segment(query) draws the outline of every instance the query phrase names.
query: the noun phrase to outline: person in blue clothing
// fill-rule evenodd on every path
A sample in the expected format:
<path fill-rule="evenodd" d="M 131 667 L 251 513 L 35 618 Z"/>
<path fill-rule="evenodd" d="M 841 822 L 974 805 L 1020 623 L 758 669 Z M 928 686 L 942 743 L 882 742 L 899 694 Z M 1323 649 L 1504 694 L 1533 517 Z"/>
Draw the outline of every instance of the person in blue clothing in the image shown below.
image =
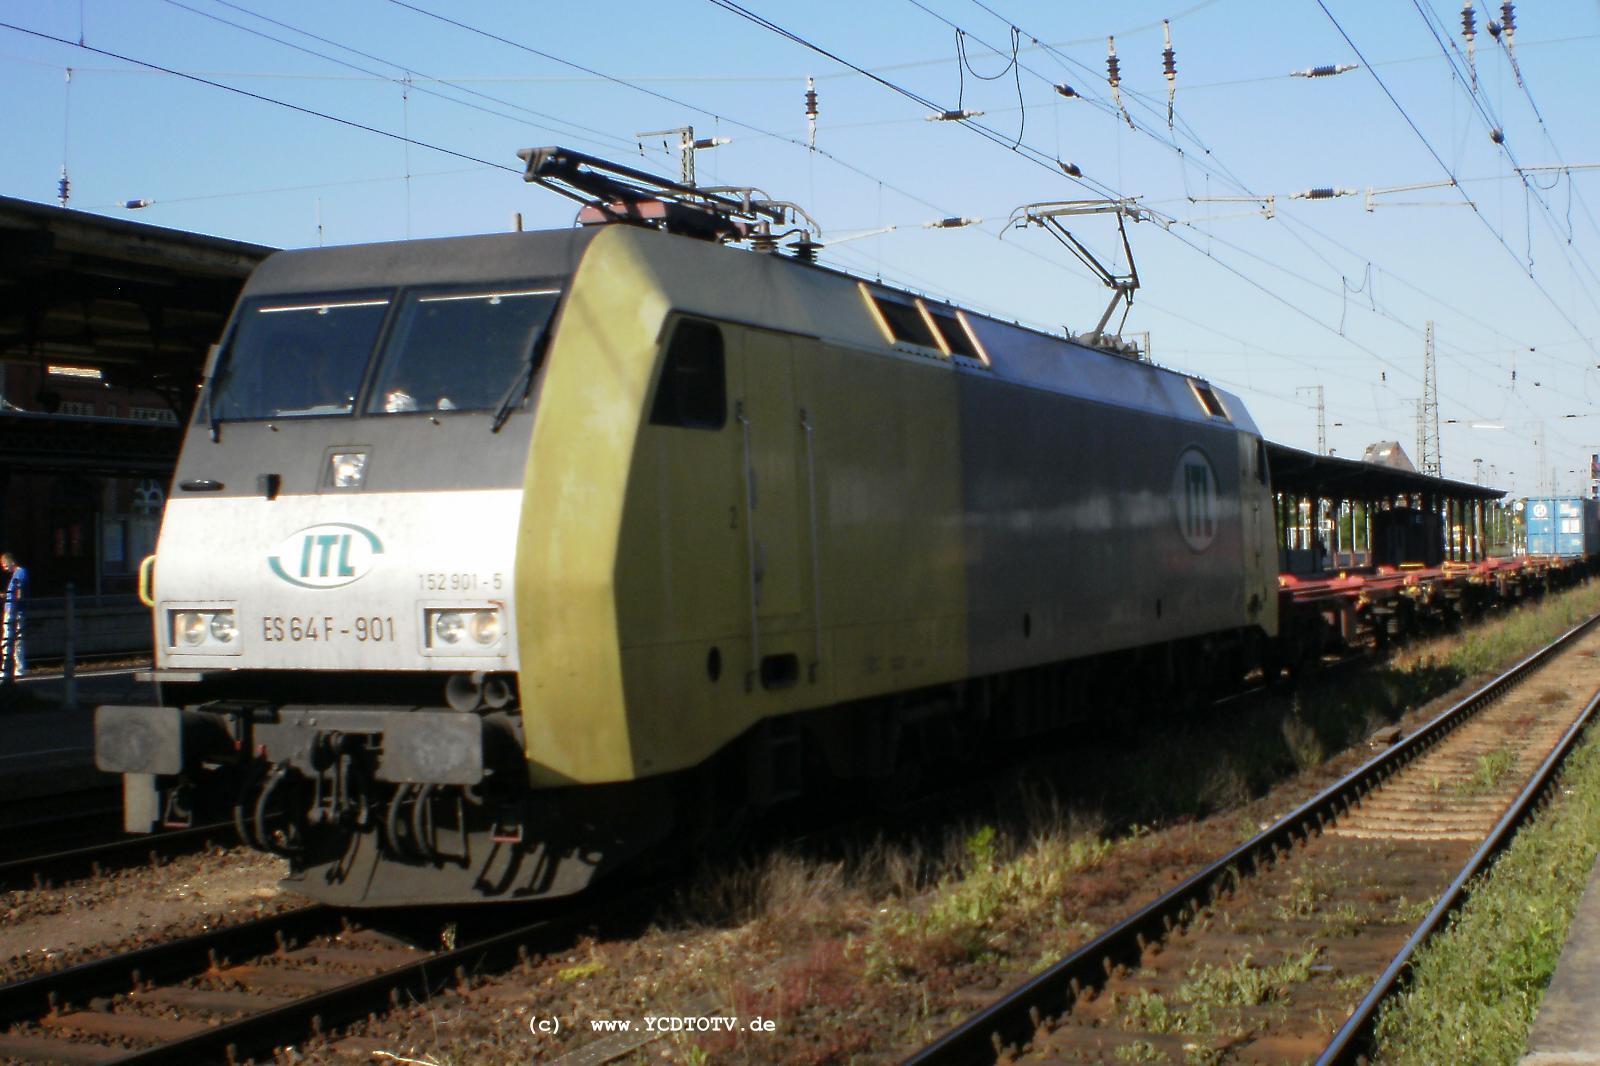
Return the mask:
<path fill-rule="evenodd" d="M 25 665 L 23 639 L 25 608 L 28 596 L 28 572 L 11 552 L 2 552 L 0 556 L 0 568 L 7 576 L 4 595 L 3 624 L 0 628 L 0 678 L 8 683 L 25 674 Z"/>

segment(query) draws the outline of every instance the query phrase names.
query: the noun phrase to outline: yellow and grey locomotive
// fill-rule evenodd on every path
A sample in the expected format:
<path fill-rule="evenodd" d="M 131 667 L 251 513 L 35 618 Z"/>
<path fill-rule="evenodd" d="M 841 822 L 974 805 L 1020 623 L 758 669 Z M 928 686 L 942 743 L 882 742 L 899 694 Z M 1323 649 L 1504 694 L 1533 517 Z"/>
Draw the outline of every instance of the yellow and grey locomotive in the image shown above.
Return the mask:
<path fill-rule="evenodd" d="M 1276 629 L 1276 567 L 1264 449 L 1243 404 L 1203 381 L 784 256 L 733 249 L 694 235 L 642 196 L 599 208 L 639 223 L 276 253 L 253 274 L 212 359 L 183 448 L 150 577 L 163 707 L 105 706 L 97 712 L 97 763 L 126 776 L 129 828 L 146 830 L 183 807 L 187 791 L 225 775 L 245 839 L 287 857 L 299 892 L 348 905 L 563 895 L 697 826 L 794 795 L 810 781 L 892 778 L 908 766 L 1056 725 L 1109 668 L 1196 685 L 1207 667 L 1242 666 Z M 530 173 L 589 173 L 583 157 L 548 149 L 528 154 Z"/>

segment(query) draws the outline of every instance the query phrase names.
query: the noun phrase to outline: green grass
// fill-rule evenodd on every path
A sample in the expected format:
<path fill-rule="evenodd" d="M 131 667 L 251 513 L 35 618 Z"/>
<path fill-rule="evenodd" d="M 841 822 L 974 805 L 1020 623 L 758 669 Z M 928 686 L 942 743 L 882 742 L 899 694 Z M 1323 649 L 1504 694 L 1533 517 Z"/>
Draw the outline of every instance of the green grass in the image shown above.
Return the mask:
<path fill-rule="evenodd" d="M 1089 821 L 1112 832 L 1062 833 L 1049 826 L 982 828 L 948 844 L 951 860 L 927 891 L 907 890 L 903 896 L 916 902 L 884 908 L 853 942 L 865 954 L 870 977 L 896 982 L 978 959 L 1007 957 L 1014 949 L 1007 934 L 1041 922 L 1071 941 L 1082 940 L 1079 927 L 1086 879 L 1118 849 L 1138 845 L 1146 824 L 1162 826 L 1240 804 L 1286 778 L 1365 738 L 1376 728 L 1477 673 L 1503 666 L 1600 610 L 1600 582 L 1516 610 L 1491 615 L 1464 636 L 1425 645 L 1354 675 L 1323 679 L 1308 677 L 1287 708 L 1190 725 L 1170 722 L 1131 759 L 1108 765 L 1073 763 L 1071 792 L 1065 797 L 1075 810 L 1092 794 L 1100 805 L 1088 809 Z M 1297 887 L 1303 895 L 1285 903 L 1284 919 L 1310 916 L 1331 890 L 1310 870 Z M 1507 771 L 1507 754 L 1489 753 L 1474 778 L 1485 789 Z M 1334 926 L 1348 923 L 1346 915 L 1335 917 Z"/>
<path fill-rule="evenodd" d="M 1504 776 L 1516 767 L 1517 755 L 1509 749 L 1500 748 L 1477 757 L 1471 777 L 1456 783 L 1455 790 L 1457 794 L 1465 796 L 1483 795 L 1489 793 Z"/>
<path fill-rule="evenodd" d="M 1567 765 L 1556 791 L 1559 800 L 1523 830 L 1487 875 L 1477 883 L 1471 899 L 1453 918 L 1447 930 L 1418 953 L 1411 988 L 1384 1007 L 1378 1026 L 1380 1063 L 1512 1063 L 1523 1053 L 1528 1033 L 1563 946 L 1570 920 L 1600 845 L 1600 731 L 1591 730 Z"/>
<path fill-rule="evenodd" d="M 881 910 L 868 935 L 871 971 L 884 975 L 917 971 L 930 964 L 945 965 L 980 958 L 1007 929 L 1034 917 L 1057 918 L 1063 901 L 1069 899 L 1074 877 L 1103 864 L 1114 846 L 1098 836 L 1057 832 L 1041 835 L 1012 859 L 1003 857 L 1003 842 L 994 827 L 984 826 L 963 841 L 965 856 L 962 872 L 941 882 L 923 907 L 898 907 Z"/>

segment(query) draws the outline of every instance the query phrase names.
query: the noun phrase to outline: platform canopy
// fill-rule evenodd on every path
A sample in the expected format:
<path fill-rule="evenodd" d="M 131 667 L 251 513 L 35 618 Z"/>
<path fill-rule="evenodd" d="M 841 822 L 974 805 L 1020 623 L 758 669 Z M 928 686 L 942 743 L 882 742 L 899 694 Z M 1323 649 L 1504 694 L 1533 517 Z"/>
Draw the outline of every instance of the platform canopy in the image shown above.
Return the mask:
<path fill-rule="evenodd" d="M 1273 491 L 1295 496 L 1341 500 L 1377 501 L 1405 494 L 1424 494 L 1460 500 L 1489 501 L 1501 499 L 1506 495 L 1505 490 L 1434 477 L 1392 466 L 1317 454 L 1279 444 L 1266 442 Z"/>
<path fill-rule="evenodd" d="M 6 471 L 45 471 L 167 478 L 175 460 L 181 429 L 198 386 L 209 346 L 216 342 L 243 282 L 271 248 L 0 196 L 0 462 Z M 120 417 L 80 417 L 86 388 L 119 391 L 131 398 L 117 409 L 140 403 L 171 411 L 165 422 Z"/>
<path fill-rule="evenodd" d="M 0 359 L 7 363 L 62 363 L 99 369 L 109 384 L 186 395 L 194 391 L 208 346 L 216 341 L 245 277 L 273 249 L 0 196 Z"/>

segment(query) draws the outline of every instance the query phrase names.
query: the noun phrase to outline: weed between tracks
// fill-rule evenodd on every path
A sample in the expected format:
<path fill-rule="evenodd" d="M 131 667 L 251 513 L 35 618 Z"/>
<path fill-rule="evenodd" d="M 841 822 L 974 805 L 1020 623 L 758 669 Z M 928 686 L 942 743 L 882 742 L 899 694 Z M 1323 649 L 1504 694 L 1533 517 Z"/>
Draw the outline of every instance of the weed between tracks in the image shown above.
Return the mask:
<path fill-rule="evenodd" d="M 1565 768 L 1556 787 L 1556 802 L 1525 828 L 1487 874 L 1478 881 L 1468 902 L 1453 918 L 1446 933 L 1418 952 L 1411 989 L 1385 1007 L 1378 1024 L 1379 1061 L 1386 1063 L 1512 1063 L 1523 1053 L 1529 1030 L 1565 942 L 1567 929 L 1600 845 L 1600 731 L 1591 729 Z"/>
<path fill-rule="evenodd" d="M 774 1019 L 775 1033 L 679 1033 L 635 1053 L 636 1060 L 815 1064 L 892 1057 L 926 1041 L 1001 992 L 1077 947 L 1129 908 L 1156 895 L 1276 814 L 1288 810 L 1365 755 L 1364 737 L 1490 664 L 1498 666 L 1534 648 L 1600 606 L 1600 586 L 1496 618 L 1464 637 L 1428 642 L 1358 674 L 1302 686 L 1292 700 L 1183 721 L 1135 720 L 1030 763 L 1008 795 L 969 823 L 916 839 L 867 844 L 844 857 L 778 853 L 737 865 L 722 862 L 692 880 L 662 911 L 657 929 L 640 939 L 591 944 L 505 979 L 514 1003 L 487 1043 L 442 1043 L 416 1020 L 387 1046 L 428 1050 L 446 1063 L 482 1062 L 485 1046 L 555 1057 L 594 1038 L 577 1027 L 590 1018 L 677 1014 L 723 1014 Z M 1313 959 L 1295 957 L 1273 966 L 1241 965 L 1190 973 L 1181 993 L 1126 1009 L 1168 1013 L 1172 1024 L 1226 1034 L 1291 996 Z M 527 1044 L 527 1016 L 557 1014 L 570 1025 L 560 1037 Z M 1341 927 L 1365 920 L 1365 903 L 1330 918 Z M 1305 907 L 1332 890 L 1308 874 Z M 1136 1044 L 1117 1053 L 1121 1061 L 1142 1061 Z M 1195 1062 L 1211 1053 L 1197 1033 Z"/>
<path fill-rule="evenodd" d="M 788 961 L 764 984 L 729 975 L 739 1003 L 789 1016 L 838 1013 L 897 1020 L 894 1029 L 846 1050 L 824 1039 L 842 1061 L 861 1050 L 893 1051 L 930 1038 L 976 1005 L 1088 940 L 1106 917 L 1150 896 L 1218 850 L 1199 818 L 1246 804 L 1302 771 L 1313 770 L 1410 710 L 1490 667 L 1502 667 L 1600 609 L 1600 587 L 1587 587 L 1489 621 L 1464 635 L 1430 641 L 1356 675 L 1305 684 L 1275 707 L 1189 722 L 1168 722 L 1088 758 L 1074 750 L 1052 765 L 1030 767 L 1032 785 L 1017 787 L 1033 799 L 984 827 L 960 829 L 929 850 L 884 848 L 867 860 L 820 866 L 789 856 L 718 879 L 687 894 L 701 902 L 722 895 L 717 909 L 746 918 L 766 938 L 788 945 Z M 1217 1036 L 1239 1028 L 1238 1010 L 1281 1003 L 1308 976 L 1313 954 L 1266 966 L 1253 961 L 1193 974 L 1172 1001 L 1131 998 L 1126 1010 L 1166 1018 L 1166 1027 L 1139 1019 L 1152 1030 Z M 699 1042 L 718 1061 L 765 1061 L 777 1046 Z M 1306 913 L 1335 889 L 1309 875 L 1304 887 Z M 1505 756 L 1490 752 L 1481 770 L 1486 783 L 1506 772 Z M 1330 923 L 1355 926 L 1363 916 L 1349 908 Z"/>

